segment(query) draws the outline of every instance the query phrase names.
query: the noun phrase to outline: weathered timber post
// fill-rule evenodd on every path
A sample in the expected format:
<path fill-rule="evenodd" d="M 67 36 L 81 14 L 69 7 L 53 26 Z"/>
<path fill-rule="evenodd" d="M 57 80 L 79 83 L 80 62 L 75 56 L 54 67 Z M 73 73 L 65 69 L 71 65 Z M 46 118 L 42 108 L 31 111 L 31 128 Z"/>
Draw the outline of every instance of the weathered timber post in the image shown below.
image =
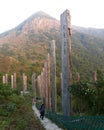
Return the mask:
<path fill-rule="evenodd" d="M 62 73 L 60 73 L 60 94 L 62 97 Z"/>
<path fill-rule="evenodd" d="M 35 77 L 35 73 L 33 73 L 32 76 L 32 88 L 34 96 L 35 101 L 36 99 L 36 90 Z"/>
<path fill-rule="evenodd" d="M 44 86 L 44 102 L 46 107 L 47 107 L 46 104 L 46 71 L 45 64 L 44 62 L 43 74 Z"/>
<path fill-rule="evenodd" d="M 46 91 L 45 78 L 45 68 L 43 68 L 43 79 L 42 77 L 43 83 L 43 87 L 42 85 L 43 89 L 42 87 L 43 91 L 43 101 L 46 106 Z"/>
<path fill-rule="evenodd" d="M 93 81 L 96 82 L 97 80 L 97 75 L 95 70 L 93 73 Z"/>
<path fill-rule="evenodd" d="M 50 61 L 51 67 L 52 81 L 52 90 L 51 88 L 52 94 L 52 100 L 51 98 L 52 104 L 51 103 L 52 106 L 52 111 L 55 112 L 57 111 L 57 94 L 56 81 L 56 59 L 55 46 L 55 40 L 52 40 L 50 46 Z"/>
<path fill-rule="evenodd" d="M 43 83 L 43 72 L 42 70 L 40 79 L 41 83 L 41 86 L 40 84 L 41 88 L 41 95 L 43 103 L 44 103 L 44 91 L 43 86 L 44 88 Z"/>
<path fill-rule="evenodd" d="M 45 94 L 46 98 L 45 96 L 46 105 L 45 103 L 45 108 L 48 109 L 48 94 L 47 81 L 47 62 L 44 63 L 45 75 Z"/>
<path fill-rule="evenodd" d="M 8 81 L 8 74 L 5 74 L 5 82 L 7 85 Z"/>
<path fill-rule="evenodd" d="M 27 75 L 26 77 L 25 73 L 23 73 L 23 93 L 26 93 L 27 89 Z"/>
<path fill-rule="evenodd" d="M 80 80 L 80 74 L 78 72 L 76 76 L 76 81 L 79 82 Z"/>
<path fill-rule="evenodd" d="M 40 97 L 41 97 L 41 89 L 40 86 L 41 88 L 40 83 L 40 74 L 37 78 L 37 84 Z"/>
<path fill-rule="evenodd" d="M 41 71 L 40 80 L 40 97 L 43 99 L 42 86 L 42 73 Z"/>
<path fill-rule="evenodd" d="M 62 15 L 61 13 L 61 30 L 62 46 L 62 84 L 63 82 L 62 87 L 62 111 L 63 115 L 68 116 L 72 115 L 71 114 L 71 95 L 69 91 L 68 92 L 68 88 L 72 81 L 72 65 L 71 50 L 71 18 L 70 13 L 67 9 L 65 12 L 64 11 Z"/>
<path fill-rule="evenodd" d="M 48 52 L 47 59 L 47 86 L 48 100 L 48 110 L 51 110 L 51 95 L 50 82 L 50 56 Z"/>
<path fill-rule="evenodd" d="M 13 76 L 13 89 L 16 89 L 17 87 L 16 77 L 16 73 L 14 73 Z"/>
<path fill-rule="evenodd" d="M 11 75 L 11 86 L 13 90 L 13 75 Z"/>
<path fill-rule="evenodd" d="M 63 85 L 62 80 L 62 73 L 60 73 L 60 95 L 62 99 L 62 83 Z M 62 104 L 61 106 L 61 112 L 62 110 Z"/>
<path fill-rule="evenodd" d="M 5 75 L 3 75 L 3 84 L 7 83 L 6 82 Z"/>
<path fill-rule="evenodd" d="M 25 91 L 27 91 L 27 76 L 25 74 Z"/>

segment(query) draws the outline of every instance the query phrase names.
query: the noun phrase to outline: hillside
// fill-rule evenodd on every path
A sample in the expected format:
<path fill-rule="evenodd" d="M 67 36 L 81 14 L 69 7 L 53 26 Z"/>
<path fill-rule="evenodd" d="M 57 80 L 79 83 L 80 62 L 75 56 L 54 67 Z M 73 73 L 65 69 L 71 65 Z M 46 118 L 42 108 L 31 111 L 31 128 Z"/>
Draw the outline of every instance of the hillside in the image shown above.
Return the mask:
<path fill-rule="evenodd" d="M 10 72 L 17 71 L 21 73 L 25 71 L 26 72 L 30 74 L 34 71 L 38 74 L 39 74 L 41 70 L 47 54 L 49 51 L 49 47 L 50 41 L 54 39 L 56 41 L 57 61 L 57 75 L 59 75 L 60 68 L 61 66 L 60 62 L 60 58 L 61 54 L 60 53 L 61 48 L 60 27 L 60 22 L 54 18 L 53 18 L 49 15 L 43 12 L 37 12 L 16 27 L 8 31 L 1 34 L 0 35 L 0 63 L 1 61 L 0 68 L 0 72 Z M 84 28 L 80 27 L 72 26 L 72 53 L 73 71 L 73 75 L 77 72 L 81 72 L 81 77 L 89 77 L 93 71 L 97 69 L 102 69 L 100 70 L 104 71 L 104 65 L 103 67 L 104 61 L 104 29 Z"/>
<path fill-rule="evenodd" d="M 45 62 L 47 51 L 48 53 L 50 40 L 53 40 L 55 37 L 55 40 L 59 39 L 59 30 L 59 21 L 58 21 L 47 14 L 42 12 L 37 12 L 37 13 L 31 16 L 22 23 L 13 29 L 9 30 L 11 31 L 4 32 L 4 33 L 0 35 L 0 54 L 4 56 L 1 57 L 1 63 L 4 58 L 8 59 L 11 57 L 16 60 L 13 60 L 12 62 L 18 61 L 18 68 L 16 65 L 13 70 L 13 62 L 12 65 L 11 67 L 9 60 L 9 65 L 6 63 L 6 59 L 5 61 L 5 64 L 9 66 L 9 69 L 2 69 L 0 66 L 0 71 L 8 72 L 15 71 L 34 71 L 34 68 L 38 73 L 42 67 L 44 60 Z M 39 69 L 35 69 L 35 66 L 38 66 Z M 57 33 L 58 35 L 56 35 Z"/>

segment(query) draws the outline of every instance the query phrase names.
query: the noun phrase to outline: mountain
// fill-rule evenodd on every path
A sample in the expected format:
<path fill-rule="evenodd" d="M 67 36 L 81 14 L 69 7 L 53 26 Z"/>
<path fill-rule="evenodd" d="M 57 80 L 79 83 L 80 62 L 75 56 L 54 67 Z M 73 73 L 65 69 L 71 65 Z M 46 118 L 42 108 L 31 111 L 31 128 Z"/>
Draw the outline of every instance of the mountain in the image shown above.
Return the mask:
<path fill-rule="evenodd" d="M 1 61 L 0 68 L 0 72 L 6 72 L 11 73 L 15 71 L 19 73 L 25 72 L 29 74 L 31 74 L 34 70 L 38 75 L 42 69 L 43 63 L 45 62 L 47 53 L 49 52 L 50 41 L 55 39 L 56 43 L 57 61 L 57 73 L 58 77 L 61 70 L 61 48 L 60 27 L 60 21 L 41 11 L 39 11 L 28 18 L 23 22 L 16 27 L 8 31 L 1 34 L 0 35 L 0 63 Z M 104 29 L 86 28 L 74 26 L 72 26 L 72 53 L 73 75 L 75 75 L 76 71 L 80 73 L 82 78 L 88 77 L 87 78 L 91 77 L 91 73 L 95 70 L 100 69 L 104 72 Z"/>
<path fill-rule="evenodd" d="M 99 37 L 104 39 L 104 29 L 100 29 L 92 28 L 87 28 L 75 26 L 73 26 L 73 30 L 74 29 L 80 32 L 80 33 L 84 33 L 90 35 Z"/>
<path fill-rule="evenodd" d="M 4 59 L 5 60 L 0 67 L 0 72 L 6 72 L 10 73 L 14 71 L 23 73 L 22 72 L 32 73 L 32 71 L 36 71 L 36 73 L 40 73 L 40 69 L 41 71 L 42 69 L 43 64 L 46 59 L 46 56 L 49 51 L 49 45 L 51 40 L 55 39 L 56 41 L 56 42 L 60 40 L 59 25 L 59 21 L 45 13 L 40 11 L 34 14 L 27 19 L 16 27 L 8 31 L 1 34 L 0 35 L 0 61 L 1 63 Z M 6 68 L 7 69 L 3 69 L 2 65 L 3 66 L 9 66 L 4 68 Z M 12 63 L 10 63 L 11 61 L 11 57 L 13 58 Z M 7 58 L 8 60 L 6 60 Z M 6 62 L 8 61 L 8 63 Z M 19 62 L 16 62 L 17 61 Z"/>
<path fill-rule="evenodd" d="M 74 56 L 75 59 L 75 56 L 77 60 L 76 62 L 78 65 L 79 66 L 77 70 L 80 70 L 80 68 L 82 72 L 82 76 L 83 76 L 85 72 L 87 74 L 89 71 L 89 75 L 91 78 L 92 71 L 96 70 L 100 70 L 104 72 L 103 64 L 104 58 L 104 29 L 87 28 L 73 26 L 73 29 L 75 33 L 74 34 L 72 40 L 72 44 L 73 42 L 75 46 L 73 48 L 73 54 L 74 52 L 75 53 L 75 51 L 76 49 L 77 57 L 75 55 L 74 53 Z"/>
<path fill-rule="evenodd" d="M 47 14 L 42 12 L 37 12 L 37 13 L 31 16 L 22 23 L 20 24 L 15 28 L 0 35 L 0 44 L 6 44 L 4 43 L 9 44 L 7 43 L 16 44 L 22 44 L 33 41 L 34 40 L 38 42 L 39 41 L 39 37 L 37 37 L 37 35 L 41 35 L 40 37 L 48 39 L 47 35 L 48 35 L 49 32 L 50 34 L 50 30 L 52 34 L 55 31 L 59 31 L 59 21 L 58 21 Z M 44 35 L 43 33 L 44 31 Z M 48 34 L 45 34 L 46 33 Z"/>

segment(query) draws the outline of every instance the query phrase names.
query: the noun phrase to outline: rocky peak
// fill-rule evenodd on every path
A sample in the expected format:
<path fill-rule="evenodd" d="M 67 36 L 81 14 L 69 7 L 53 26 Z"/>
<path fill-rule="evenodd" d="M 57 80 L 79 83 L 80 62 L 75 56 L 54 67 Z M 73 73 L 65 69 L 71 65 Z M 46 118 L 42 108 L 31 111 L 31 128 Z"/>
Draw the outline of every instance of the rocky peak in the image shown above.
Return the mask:
<path fill-rule="evenodd" d="M 33 37 L 37 35 L 39 36 L 41 34 L 43 35 L 44 32 L 51 32 L 51 30 L 54 30 L 59 32 L 59 21 L 54 18 L 53 18 L 49 15 L 41 11 L 38 12 L 32 15 L 16 27 L 7 32 L 5 32 L 1 35 L 0 36 L 0 44 L 5 44 L 3 43 L 9 44 L 7 43 L 14 44 L 22 44 L 28 42 L 30 39 L 30 37 Z"/>
<path fill-rule="evenodd" d="M 31 16 L 26 20 L 18 26 L 17 27 L 16 29 L 19 31 L 21 30 L 26 33 L 30 32 L 39 33 L 42 31 L 47 30 L 45 31 L 50 31 L 50 29 L 55 28 L 57 29 L 55 30 L 59 30 L 59 21 L 54 18 L 53 18 L 49 15 L 41 11 L 40 11 L 36 13 Z"/>

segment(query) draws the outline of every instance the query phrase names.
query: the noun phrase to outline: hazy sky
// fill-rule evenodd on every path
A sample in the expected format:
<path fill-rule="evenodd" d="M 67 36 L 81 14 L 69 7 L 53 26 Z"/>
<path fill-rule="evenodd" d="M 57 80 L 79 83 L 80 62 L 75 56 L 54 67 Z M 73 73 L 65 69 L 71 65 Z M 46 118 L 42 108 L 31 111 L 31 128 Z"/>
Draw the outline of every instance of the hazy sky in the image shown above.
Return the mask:
<path fill-rule="evenodd" d="M 43 11 L 43 12 L 47 13 L 53 17 L 59 20 L 60 18 L 61 13 L 63 13 L 66 9 L 70 10 L 71 16 L 72 22 L 71 20 L 72 25 L 75 25 L 85 27 L 91 27 L 100 28 L 104 28 L 104 0 L 0 0 L 0 33 L 1 33 L 8 30 L 13 28 L 22 22 L 30 16 L 35 13 L 39 11 Z"/>

